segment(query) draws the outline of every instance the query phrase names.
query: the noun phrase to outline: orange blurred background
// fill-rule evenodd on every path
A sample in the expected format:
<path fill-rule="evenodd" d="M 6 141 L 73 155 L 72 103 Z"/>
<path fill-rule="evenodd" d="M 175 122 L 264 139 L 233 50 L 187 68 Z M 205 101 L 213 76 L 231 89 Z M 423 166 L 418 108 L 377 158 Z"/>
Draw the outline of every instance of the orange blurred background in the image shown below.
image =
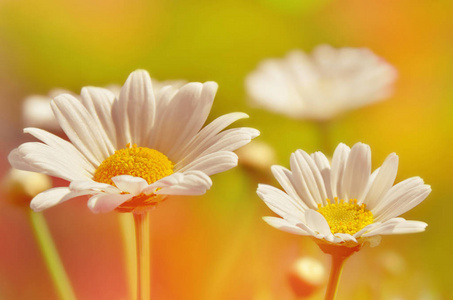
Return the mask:
<path fill-rule="evenodd" d="M 378 248 L 365 248 L 349 260 L 340 283 L 339 299 L 452 299 L 453 295 L 450 285 L 453 222 L 448 212 L 453 210 L 450 191 L 453 165 L 453 89 L 451 82 L 453 75 L 453 2 L 445 1 L 276 0 L 222 1 L 165 0 L 57 1 L 0 0 L 0 178 L 10 169 L 6 157 L 11 150 L 28 138 L 22 133 L 21 102 L 30 94 L 46 94 L 53 88 L 63 88 L 76 92 L 86 85 L 103 86 L 114 83 L 122 84 L 130 72 L 138 68 L 146 69 L 157 80 L 182 79 L 193 81 L 217 80 L 219 88 L 210 119 L 232 111 L 244 111 L 251 117 L 240 124 L 261 130 L 259 139 L 274 147 L 277 156 L 276 163 L 289 166 L 289 154 L 297 149 L 313 152 L 321 149 L 317 129 L 313 123 L 294 120 L 247 106 L 244 79 L 263 58 L 282 57 L 290 50 L 297 48 L 309 52 L 318 44 L 326 43 L 335 46 L 367 47 L 397 67 L 399 74 L 394 96 L 385 101 L 351 112 L 335 120 L 331 144 L 343 142 L 350 146 L 359 141 L 369 144 L 372 150 L 374 170 L 391 151 L 401 156 L 397 181 L 420 175 L 434 190 L 424 202 L 402 217 L 428 222 L 427 231 L 419 234 L 385 237 Z M 317 258 L 329 269 L 329 261 L 309 239 L 276 230 L 263 222 L 260 217 L 273 214 L 255 194 L 257 182 L 276 183 L 265 174 L 258 175 L 242 165 L 240 160 L 240 167 L 213 177 L 213 187 L 205 196 L 181 198 L 163 203 L 151 215 L 152 275 L 152 299 L 247 300 L 295 299 L 286 279 L 290 266 L 300 256 L 309 255 Z M 69 201 L 44 213 L 79 299 L 128 299 L 128 290 L 117 213 L 95 215 L 87 209 L 85 201 Z M 57 298 L 32 234 L 26 212 L 5 199 L 0 206 L 0 299 L 53 299 Z M 309 299 L 323 299 L 323 289 Z"/>

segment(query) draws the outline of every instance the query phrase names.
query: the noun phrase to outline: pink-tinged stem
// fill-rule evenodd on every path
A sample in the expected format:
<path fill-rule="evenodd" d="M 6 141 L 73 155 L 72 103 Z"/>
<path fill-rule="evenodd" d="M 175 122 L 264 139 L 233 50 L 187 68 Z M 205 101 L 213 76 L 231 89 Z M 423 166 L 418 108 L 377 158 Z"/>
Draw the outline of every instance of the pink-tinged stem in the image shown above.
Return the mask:
<path fill-rule="evenodd" d="M 136 242 L 137 254 L 137 300 L 150 300 L 150 287 L 151 283 L 150 270 L 150 238 L 149 219 L 149 215 L 148 211 L 143 213 L 134 213 L 135 229 Z"/>
<path fill-rule="evenodd" d="M 332 256 L 331 254 L 332 259 L 332 263 L 330 275 L 328 284 L 325 297 L 325 300 L 334 300 L 338 289 L 339 281 L 343 268 L 346 257 L 338 255 L 333 254 Z"/>
<path fill-rule="evenodd" d="M 348 257 L 349 257 L 354 253 L 360 250 L 361 245 L 357 245 L 353 247 L 349 247 L 338 245 L 322 243 L 318 243 L 318 245 L 323 252 L 332 256 L 332 263 L 330 275 L 325 297 L 325 300 L 334 300 L 338 289 L 339 280 L 343 269 L 344 263 Z"/>

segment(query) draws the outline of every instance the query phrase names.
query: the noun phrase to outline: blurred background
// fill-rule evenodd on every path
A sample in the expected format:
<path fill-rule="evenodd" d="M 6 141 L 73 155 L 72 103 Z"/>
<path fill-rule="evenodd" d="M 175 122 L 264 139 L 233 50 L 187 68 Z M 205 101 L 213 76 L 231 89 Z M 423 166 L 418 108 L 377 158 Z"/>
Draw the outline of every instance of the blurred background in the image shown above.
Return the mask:
<path fill-rule="evenodd" d="M 251 117 L 238 125 L 258 128 L 262 135 L 255 141 L 269 144 L 275 153 L 274 163 L 289 167 L 289 154 L 300 148 L 310 153 L 321 149 L 317 126 L 309 122 L 300 121 L 248 106 L 243 79 L 265 58 L 282 57 L 290 50 L 299 48 L 309 53 L 316 45 L 326 43 L 338 47 L 367 47 L 396 67 L 399 73 L 394 95 L 387 100 L 348 113 L 335 120 L 331 136 L 332 145 L 343 142 L 350 146 L 359 141 L 370 144 L 374 170 L 390 152 L 396 152 L 400 158 L 397 182 L 412 176 L 421 176 L 434 190 L 425 201 L 402 217 L 428 222 L 427 231 L 419 234 L 384 237 L 380 246 L 375 248 L 366 247 L 350 258 L 341 279 L 338 299 L 453 299 L 451 287 L 452 219 L 453 202 L 451 195 L 453 160 L 451 153 L 453 145 L 453 25 L 451 21 L 453 1 L 274 0 L 220 1 L 198 0 L 149 1 L 139 0 L 64 0 L 0 0 L 0 179 L 10 169 L 6 157 L 11 150 L 27 139 L 22 133 L 21 106 L 24 99 L 31 94 L 47 95 L 52 88 L 62 88 L 78 93 L 83 85 L 101 86 L 124 83 L 129 73 L 138 68 L 146 69 L 157 80 L 184 79 L 191 81 L 216 81 L 220 85 L 209 120 L 229 112 L 244 111 Z M 174 199 L 163 203 L 151 213 L 152 275 L 152 299 L 223 299 L 284 300 L 298 298 L 287 277 L 297 258 L 309 256 L 318 260 L 329 274 L 330 261 L 311 240 L 270 228 L 260 217 L 273 214 L 255 194 L 257 182 L 275 183 L 267 171 L 247 164 L 247 159 L 241 156 L 239 167 L 213 177 L 213 188 L 205 196 Z M 71 201 L 44 212 L 78 299 L 128 299 L 128 291 L 119 224 L 116 213 L 96 215 L 87 210 L 86 201 Z M 26 209 L 11 204 L 4 195 L 0 208 L 0 299 L 58 299 L 32 234 Z M 323 282 L 309 299 L 322 299 L 325 286 Z"/>

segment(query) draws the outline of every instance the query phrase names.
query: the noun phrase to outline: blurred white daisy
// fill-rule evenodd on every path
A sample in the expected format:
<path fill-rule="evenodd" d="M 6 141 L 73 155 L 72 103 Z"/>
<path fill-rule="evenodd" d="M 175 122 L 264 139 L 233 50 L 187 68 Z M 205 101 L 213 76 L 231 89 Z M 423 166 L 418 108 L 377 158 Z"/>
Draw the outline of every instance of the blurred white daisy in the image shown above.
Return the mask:
<path fill-rule="evenodd" d="M 272 168 L 272 172 L 285 191 L 260 183 L 257 192 L 260 198 L 277 214 L 282 217 L 264 217 L 265 221 L 278 229 L 292 233 L 316 238 L 317 244 L 340 245 L 350 247 L 359 247 L 368 241 L 373 246 L 379 243 L 380 235 L 404 234 L 424 231 L 427 224 L 419 221 L 409 221 L 398 216 L 413 208 L 425 199 L 431 191 L 430 186 L 424 184 L 423 180 L 418 177 L 409 178 L 393 186 L 398 167 L 398 156 L 393 153 L 387 157 L 381 167 L 371 173 L 371 151 L 367 144 L 357 143 L 351 149 L 343 144 L 339 144 L 334 153 L 331 165 L 324 154 L 317 152 L 310 155 L 300 149 L 290 156 L 291 171 L 275 164 Z"/>
<path fill-rule="evenodd" d="M 70 141 L 66 141 L 46 131 L 34 127 L 23 130 L 42 141 L 25 143 L 10 153 L 9 160 L 14 168 L 43 173 L 70 181 L 70 186 L 50 189 L 37 195 L 31 202 L 31 208 L 38 212 L 80 195 L 91 195 L 87 205 L 94 212 L 106 212 L 116 209 L 121 212 L 135 212 L 146 211 L 171 195 L 201 195 L 213 184 L 209 176 L 229 169 L 237 165 L 237 156 L 232 152 L 260 134 L 257 130 L 250 128 L 235 128 L 221 131 L 237 120 L 248 116 L 243 113 L 232 113 L 219 117 L 202 129 L 209 114 L 218 85 L 214 82 L 198 83 L 189 83 L 179 88 L 167 85 L 155 93 L 148 72 L 139 70 L 132 73 L 122 88 L 118 98 L 108 89 L 89 87 L 83 88 L 79 99 L 68 94 L 59 95 L 50 103 L 58 122 Z"/>
<path fill-rule="evenodd" d="M 50 91 L 48 96 L 38 95 L 31 95 L 25 99 L 22 105 L 22 117 L 23 123 L 25 127 L 34 127 L 43 128 L 52 132 L 56 132 L 60 131 L 60 127 L 52 111 L 50 104 L 51 100 L 55 97 L 60 94 L 70 94 L 76 97 L 76 95 L 69 91 L 62 89 L 54 89 Z"/>
<path fill-rule="evenodd" d="M 392 93 L 392 85 L 397 76 L 396 69 L 366 48 L 344 48 L 336 49 L 327 45 L 320 45 L 314 49 L 312 54 L 308 55 L 300 51 L 290 52 L 284 59 L 269 59 L 262 62 L 257 69 L 246 78 L 246 87 L 252 105 L 260 107 L 298 119 L 328 120 L 345 111 L 360 107 L 387 97 Z"/>

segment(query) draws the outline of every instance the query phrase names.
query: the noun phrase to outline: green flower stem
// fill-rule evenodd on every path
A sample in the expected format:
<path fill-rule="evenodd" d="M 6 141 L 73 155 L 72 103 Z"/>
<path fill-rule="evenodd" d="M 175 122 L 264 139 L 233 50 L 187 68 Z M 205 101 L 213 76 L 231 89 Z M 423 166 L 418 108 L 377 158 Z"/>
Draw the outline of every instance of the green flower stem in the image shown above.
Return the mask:
<path fill-rule="evenodd" d="M 67 300 L 76 300 L 76 298 L 69 279 L 66 273 L 53 240 L 45 219 L 42 213 L 37 213 L 30 210 L 30 220 L 36 240 L 43 256 L 48 270 L 51 276 L 52 280 L 60 299 Z"/>
<path fill-rule="evenodd" d="M 150 300 L 150 287 L 151 283 L 150 270 L 150 239 L 149 216 L 149 212 L 145 212 L 143 213 L 134 213 L 135 229 L 136 242 L 137 250 L 137 300 Z"/>
<path fill-rule="evenodd" d="M 130 213 L 118 213 L 119 223 L 121 231 L 125 258 L 124 262 L 128 280 L 129 298 L 127 299 L 136 299 L 137 292 L 136 288 L 137 284 L 137 268 L 136 264 L 137 260 L 135 243 L 134 238 L 134 219 Z"/>

